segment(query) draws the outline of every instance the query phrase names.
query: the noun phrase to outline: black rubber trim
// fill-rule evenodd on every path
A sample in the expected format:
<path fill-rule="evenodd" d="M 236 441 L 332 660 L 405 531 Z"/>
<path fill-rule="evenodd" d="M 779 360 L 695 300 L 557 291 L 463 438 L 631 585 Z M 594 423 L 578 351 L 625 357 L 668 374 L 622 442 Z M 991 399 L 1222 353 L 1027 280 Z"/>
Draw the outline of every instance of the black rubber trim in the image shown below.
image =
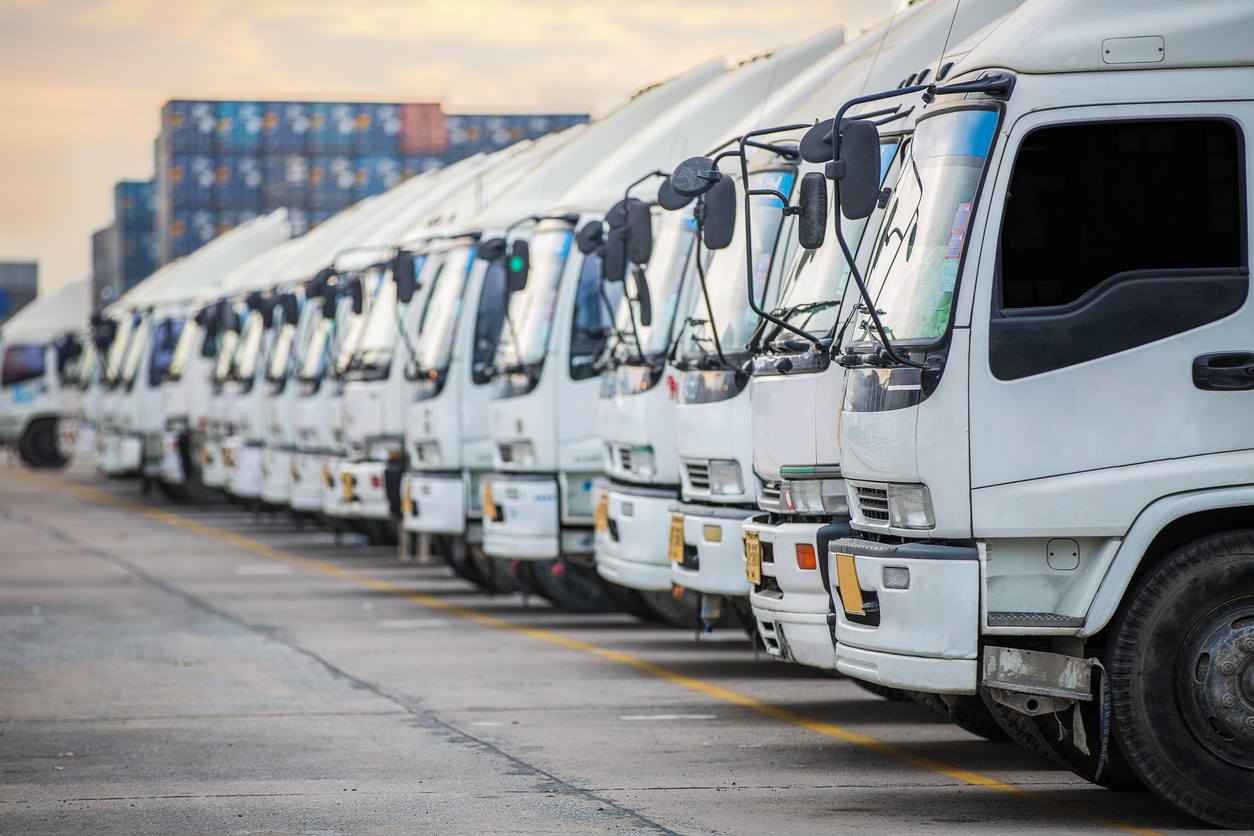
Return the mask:
<path fill-rule="evenodd" d="M 949 546 L 926 543 L 910 543 L 896 544 L 875 542 L 855 537 L 846 537 L 829 543 L 829 553 L 836 553 L 878 558 L 897 557 L 904 559 L 948 560 L 978 560 L 978 550 L 974 547 Z"/>
<path fill-rule="evenodd" d="M 1015 380 L 1071 366 L 1147 344 L 1206 325 L 1233 314 L 1243 306 L 1248 294 L 1248 270 L 1243 268 L 1181 270 L 1132 270 L 1110 277 L 1067 306 L 1003 311 L 990 322 L 989 364 L 993 374 L 998 380 Z"/>
<path fill-rule="evenodd" d="M 680 490 L 678 486 L 652 486 L 632 484 L 609 478 L 594 480 L 594 486 L 617 493 L 633 496 L 677 500 L 680 496 Z"/>

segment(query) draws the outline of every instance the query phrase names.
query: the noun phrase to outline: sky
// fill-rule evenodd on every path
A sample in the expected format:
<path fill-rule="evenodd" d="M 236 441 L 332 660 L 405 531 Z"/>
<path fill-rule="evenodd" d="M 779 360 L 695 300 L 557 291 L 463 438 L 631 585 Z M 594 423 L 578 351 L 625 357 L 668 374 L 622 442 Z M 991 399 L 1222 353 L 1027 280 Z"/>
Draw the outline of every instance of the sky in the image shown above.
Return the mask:
<path fill-rule="evenodd" d="M 38 260 L 41 294 L 90 274 L 90 233 L 112 222 L 112 184 L 121 179 L 150 179 L 161 104 L 172 98 L 440 101 L 446 112 L 605 112 L 639 88 L 721 55 L 732 63 L 844 23 L 848 38 L 891 14 L 897 0 L 631 0 L 225 0 L 0 0 L 0 260 Z"/>

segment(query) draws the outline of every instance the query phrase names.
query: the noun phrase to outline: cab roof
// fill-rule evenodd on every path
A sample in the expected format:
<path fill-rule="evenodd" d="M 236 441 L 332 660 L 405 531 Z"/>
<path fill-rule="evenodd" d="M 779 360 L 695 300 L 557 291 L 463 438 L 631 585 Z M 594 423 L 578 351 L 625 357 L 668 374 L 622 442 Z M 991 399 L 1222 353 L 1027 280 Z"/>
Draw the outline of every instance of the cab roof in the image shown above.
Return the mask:
<path fill-rule="evenodd" d="M 1041 74 L 1128 70 L 1254 66 L 1254 0 L 1029 0 L 972 49 L 952 75 L 984 68 L 1002 68 L 1025 74 Z"/>

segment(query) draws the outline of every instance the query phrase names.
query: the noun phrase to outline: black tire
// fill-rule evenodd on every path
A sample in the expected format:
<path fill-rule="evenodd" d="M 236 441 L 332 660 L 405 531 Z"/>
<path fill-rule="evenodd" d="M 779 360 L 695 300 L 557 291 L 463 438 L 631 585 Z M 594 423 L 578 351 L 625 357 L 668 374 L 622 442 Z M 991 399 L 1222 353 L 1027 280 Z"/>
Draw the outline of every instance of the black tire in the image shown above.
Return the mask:
<path fill-rule="evenodd" d="M 485 591 L 490 595 L 506 595 L 521 591 L 523 583 L 522 579 L 509 561 L 490 557 L 483 552 L 480 544 L 466 544 L 465 547 L 468 561 L 472 563 L 486 582 Z"/>
<path fill-rule="evenodd" d="M 1118 743 L 1135 771 L 1155 793 L 1174 806 L 1208 823 L 1231 828 L 1254 828 L 1254 531 L 1242 531 L 1208 537 L 1178 550 L 1154 567 L 1126 597 L 1114 623 L 1108 660 Z"/>
<path fill-rule="evenodd" d="M 995 742 L 1008 742 L 1010 738 L 978 695 L 948 695 L 949 700 L 953 702 L 952 707 L 938 694 L 922 692 L 908 692 L 910 698 L 920 705 L 929 708 L 938 714 L 950 720 L 964 730 L 976 736 Z"/>
<path fill-rule="evenodd" d="M 172 485 L 159 478 L 155 480 L 163 497 L 169 501 L 182 503 L 189 501 L 189 494 L 185 485 Z"/>
<path fill-rule="evenodd" d="M 681 597 L 676 599 L 673 590 L 642 593 L 646 605 L 656 614 L 656 618 L 669 626 L 681 629 L 695 629 L 701 626 L 700 611 L 700 594 L 686 590 Z"/>
<path fill-rule="evenodd" d="M 438 555 L 458 576 L 482 589 L 488 589 L 489 582 L 478 566 L 470 559 L 464 539 L 458 536 L 448 535 L 437 535 L 431 537 L 431 547 Z"/>
<path fill-rule="evenodd" d="M 878 684 L 854 677 L 849 677 L 853 683 L 866 691 L 877 696 L 890 701 L 906 701 L 912 699 L 912 694 L 907 691 Z M 944 713 L 948 718 L 948 709 Z M 930 705 L 928 707 L 935 707 Z"/>
<path fill-rule="evenodd" d="M 661 621 L 657 613 L 646 601 L 644 592 L 619 585 L 601 578 L 601 585 L 607 596 L 623 611 L 642 621 L 655 623 Z"/>
<path fill-rule="evenodd" d="M 26 464 L 35 469 L 50 469 L 64 467 L 68 462 L 68 458 L 63 455 L 58 442 L 56 418 L 42 418 L 31 421 L 18 445 L 19 455 Z"/>
<path fill-rule="evenodd" d="M 531 588 L 560 608 L 573 612 L 584 613 L 598 613 L 619 611 L 619 609 L 606 593 L 594 568 L 560 558 L 552 561 L 527 561 L 524 569 L 530 572 Z"/>

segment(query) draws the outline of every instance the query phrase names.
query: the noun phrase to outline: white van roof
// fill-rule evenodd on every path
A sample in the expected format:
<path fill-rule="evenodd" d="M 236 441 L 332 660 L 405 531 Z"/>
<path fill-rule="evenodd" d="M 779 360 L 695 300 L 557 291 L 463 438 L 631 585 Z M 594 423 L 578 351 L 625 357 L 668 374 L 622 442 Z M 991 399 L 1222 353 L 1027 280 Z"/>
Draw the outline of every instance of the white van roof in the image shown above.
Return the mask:
<path fill-rule="evenodd" d="M 1119 70 L 1254 66 L 1254 2 L 1247 0 L 1029 0 L 970 52 L 955 72 L 989 68 L 1002 68 L 1025 74 L 1065 73 Z"/>

